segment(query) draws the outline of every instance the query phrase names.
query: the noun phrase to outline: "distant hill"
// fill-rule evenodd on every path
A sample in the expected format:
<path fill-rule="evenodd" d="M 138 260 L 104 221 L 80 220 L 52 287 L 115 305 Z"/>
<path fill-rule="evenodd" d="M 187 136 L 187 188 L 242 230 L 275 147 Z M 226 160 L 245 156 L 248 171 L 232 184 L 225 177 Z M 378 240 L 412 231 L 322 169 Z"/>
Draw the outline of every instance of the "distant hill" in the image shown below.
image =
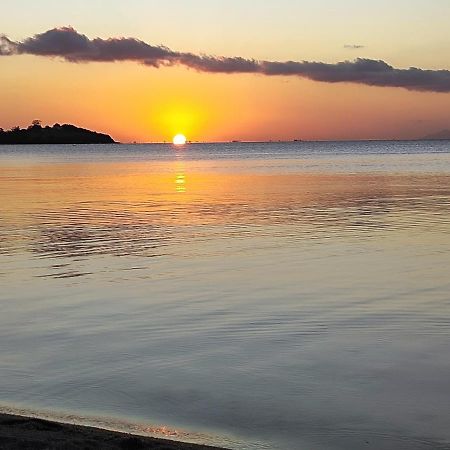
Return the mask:
<path fill-rule="evenodd" d="M 450 129 L 445 129 L 447 130 L 442 130 L 438 132 L 428 135 L 422 138 L 422 140 L 450 140 Z"/>
<path fill-rule="evenodd" d="M 116 142 L 108 135 L 77 127 L 73 125 L 67 124 L 62 125 L 56 124 L 52 127 L 47 126 L 42 127 L 39 121 L 34 121 L 32 125 L 25 129 L 21 129 L 17 127 L 7 131 L 0 130 L 0 144 L 106 144 Z"/>

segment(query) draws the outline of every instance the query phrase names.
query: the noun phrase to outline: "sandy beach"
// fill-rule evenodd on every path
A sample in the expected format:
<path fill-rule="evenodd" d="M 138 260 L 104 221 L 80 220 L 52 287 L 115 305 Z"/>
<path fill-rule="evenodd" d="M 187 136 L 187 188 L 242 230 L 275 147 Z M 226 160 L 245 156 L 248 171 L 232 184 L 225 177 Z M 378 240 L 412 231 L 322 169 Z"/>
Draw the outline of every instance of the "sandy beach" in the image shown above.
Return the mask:
<path fill-rule="evenodd" d="M 106 449 L 111 450 L 115 449 L 126 450 L 142 449 L 173 450 L 213 450 L 218 448 L 207 446 L 191 444 L 114 432 L 90 427 L 65 424 L 34 418 L 24 417 L 4 414 L 0 414 L 0 449 L 31 449 L 35 450 L 44 449 L 49 450 L 58 449 L 71 450 Z"/>

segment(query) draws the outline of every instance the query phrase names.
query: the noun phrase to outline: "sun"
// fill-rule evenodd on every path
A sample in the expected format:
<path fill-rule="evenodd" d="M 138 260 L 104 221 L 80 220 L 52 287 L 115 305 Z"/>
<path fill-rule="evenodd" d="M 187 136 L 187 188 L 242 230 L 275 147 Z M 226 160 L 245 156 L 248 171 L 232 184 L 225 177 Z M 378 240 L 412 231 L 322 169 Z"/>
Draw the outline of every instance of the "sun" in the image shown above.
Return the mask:
<path fill-rule="evenodd" d="M 173 139 L 173 144 L 179 146 L 185 145 L 187 141 L 187 138 L 182 134 L 177 134 Z"/>

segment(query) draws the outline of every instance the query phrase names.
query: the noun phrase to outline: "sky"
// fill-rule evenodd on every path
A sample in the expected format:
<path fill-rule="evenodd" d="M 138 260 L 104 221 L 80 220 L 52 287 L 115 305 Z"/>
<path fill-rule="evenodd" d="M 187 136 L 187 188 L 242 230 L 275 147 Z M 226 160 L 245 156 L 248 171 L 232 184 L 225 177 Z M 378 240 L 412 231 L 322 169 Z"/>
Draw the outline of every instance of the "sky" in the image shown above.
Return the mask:
<path fill-rule="evenodd" d="M 78 0 L 74 2 L 58 0 L 16 0 L 1 6 L 0 31 L 14 47 L 11 54 L 0 56 L 0 127 L 7 129 L 15 125 L 26 126 L 34 119 L 40 119 L 44 124 L 69 123 L 108 133 L 121 142 L 170 141 L 175 134 L 183 133 L 192 141 L 319 139 L 410 139 L 450 128 L 450 94 L 448 74 L 439 71 L 450 69 L 450 2 L 446 0 L 314 0 L 227 0 Z M 111 60 L 105 45 L 98 47 L 92 39 L 131 38 L 126 44 L 141 42 L 147 43 L 145 60 L 128 57 Z M 60 27 L 71 27 L 72 37 L 87 36 L 90 51 L 74 56 L 58 44 L 65 36 L 57 34 L 58 50 L 54 51 L 54 42 L 35 36 Z M 359 75 L 360 66 L 337 64 L 358 59 L 382 61 L 398 70 L 394 84 L 375 70 L 376 81 L 367 82 L 367 74 Z M 148 54 L 161 46 L 170 50 L 161 60 L 148 62 Z M 404 72 L 411 67 L 421 69 L 417 83 L 410 85 L 411 72 Z M 273 74 L 273 62 L 282 62 L 281 73 Z M 244 61 L 245 69 L 235 67 L 237 56 Z M 318 66 L 304 65 L 303 61 L 322 63 Z"/>

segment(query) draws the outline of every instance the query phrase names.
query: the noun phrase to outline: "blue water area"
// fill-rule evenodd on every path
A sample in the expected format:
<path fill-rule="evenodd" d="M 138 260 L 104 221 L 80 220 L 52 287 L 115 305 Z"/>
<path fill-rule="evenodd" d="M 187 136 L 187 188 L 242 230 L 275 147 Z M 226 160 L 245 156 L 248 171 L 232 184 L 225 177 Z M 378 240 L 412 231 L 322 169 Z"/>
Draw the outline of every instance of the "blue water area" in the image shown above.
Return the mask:
<path fill-rule="evenodd" d="M 232 449 L 359 450 L 364 448 L 405 450 L 450 448 L 450 141 L 430 142 L 272 143 L 192 144 L 178 149 L 168 145 L 16 146 L 0 147 L 0 405 L 3 411 L 27 413 L 110 428 L 225 446 Z"/>

